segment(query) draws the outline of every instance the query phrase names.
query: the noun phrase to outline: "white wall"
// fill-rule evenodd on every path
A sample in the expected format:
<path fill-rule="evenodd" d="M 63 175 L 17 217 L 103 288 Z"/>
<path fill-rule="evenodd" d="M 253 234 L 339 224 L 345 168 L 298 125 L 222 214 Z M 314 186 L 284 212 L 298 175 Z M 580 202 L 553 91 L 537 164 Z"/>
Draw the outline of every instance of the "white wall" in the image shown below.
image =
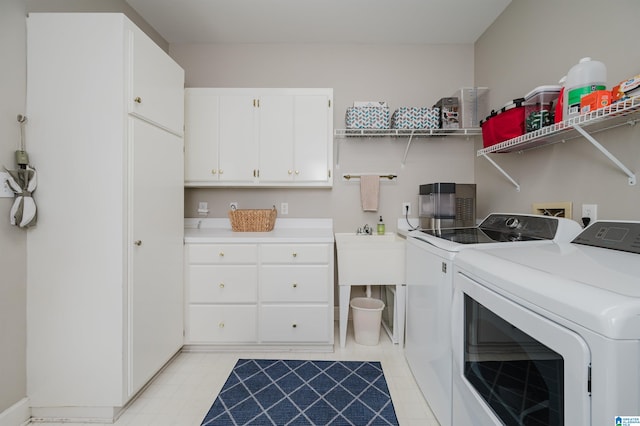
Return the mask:
<path fill-rule="evenodd" d="M 0 198 L 0 413 L 26 396 L 26 236 L 25 231 L 9 225 L 9 214 L 13 199 L 9 198 Z M 0 81 L 0 170 L 5 170 L 1 167 L 15 168 L 14 153 L 19 147 L 20 129 L 16 118 L 18 114 L 25 114 L 26 54 L 25 8 L 23 0 L 3 0 L 0 10 L 0 56 L 2 60 L 2 69 Z"/>
<path fill-rule="evenodd" d="M 152 39 L 157 44 L 166 51 L 168 48 L 168 43 L 143 18 L 123 0 L 102 0 L 98 1 L 78 0 L 24 0 L 27 4 L 27 10 L 30 12 L 76 12 L 99 13 L 123 13 Z"/>
<path fill-rule="evenodd" d="M 334 89 L 334 128 L 344 128 L 345 109 L 357 100 L 386 100 L 392 111 L 401 106 L 431 106 L 441 97 L 451 96 L 459 87 L 473 85 L 473 45 L 467 45 L 229 45 L 179 45 L 171 44 L 168 52 L 186 70 L 186 87 L 329 87 Z M 226 217 L 229 201 L 238 201 L 241 208 L 267 208 L 285 201 L 289 203 L 289 217 L 333 217 L 335 230 L 339 232 L 353 231 L 364 223 L 374 224 L 382 214 L 390 231 L 395 230 L 403 201 L 410 201 L 416 213 L 418 185 L 436 181 L 474 182 L 474 145 L 469 139 L 449 138 L 414 139 L 405 167 L 400 166 L 408 139 L 335 139 L 334 152 L 339 154 L 339 166 L 334 169 L 334 189 L 289 190 L 281 189 L 189 189 L 185 195 L 185 217 L 195 217 L 198 201 L 209 201 L 210 217 Z M 379 213 L 365 213 L 361 211 L 358 182 L 346 182 L 341 179 L 343 173 L 371 173 L 397 173 L 397 182 L 381 184 Z"/>
<path fill-rule="evenodd" d="M 618 0 L 606 2 L 595 0 L 556 1 L 552 0 L 513 0 L 511 4 L 477 42 L 475 48 L 475 78 L 477 84 L 490 86 L 491 106 L 499 107 L 511 99 L 520 97 L 539 85 L 554 84 L 582 57 L 589 56 L 604 62 L 608 70 L 608 89 L 625 79 L 640 73 L 640 51 L 637 46 L 638 36 L 633 21 L 640 16 L 640 2 L 633 0 Z M 640 220 L 640 184 L 631 187 L 627 183 L 627 176 L 583 138 L 556 145 L 519 154 L 493 154 L 492 158 L 502 166 L 521 186 L 520 193 L 483 157 L 476 160 L 476 181 L 478 185 L 479 209 L 481 213 L 500 210 L 507 211 L 530 212 L 532 202 L 573 201 L 573 219 L 580 220 L 581 203 L 598 203 L 598 217 L 602 219 L 627 219 Z M 640 126 L 627 127 L 597 134 L 596 138 L 631 170 L 640 173 Z"/>

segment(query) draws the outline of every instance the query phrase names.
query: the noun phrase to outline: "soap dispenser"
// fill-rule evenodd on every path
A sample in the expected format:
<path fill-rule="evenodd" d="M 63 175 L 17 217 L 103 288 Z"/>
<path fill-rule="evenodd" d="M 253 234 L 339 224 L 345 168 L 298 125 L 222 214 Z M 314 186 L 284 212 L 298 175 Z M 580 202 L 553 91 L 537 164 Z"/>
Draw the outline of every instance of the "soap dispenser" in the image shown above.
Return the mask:
<path fill-rule="evenodd" d="M 377 226 L 377 234 L 380 235 L 384 235 L 385 233 L 385 225 L 383 221 L 382 217 L 381 215 L 378 223 Z"/>

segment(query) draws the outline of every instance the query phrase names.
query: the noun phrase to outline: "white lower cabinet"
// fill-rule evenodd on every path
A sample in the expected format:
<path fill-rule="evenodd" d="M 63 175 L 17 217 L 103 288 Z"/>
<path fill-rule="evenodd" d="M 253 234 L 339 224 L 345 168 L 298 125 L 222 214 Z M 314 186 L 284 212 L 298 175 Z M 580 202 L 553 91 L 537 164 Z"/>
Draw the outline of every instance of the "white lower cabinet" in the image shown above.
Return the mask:
<path fill-rule="evenodd" d="M 247 344 L 259 346 L 274 345 L 297 345 L 333 347 L 333 244 L 298 243 L 294 244 L 269 243 L 251 244 L 226 244 L 186 244 L 186 345 Z"/>

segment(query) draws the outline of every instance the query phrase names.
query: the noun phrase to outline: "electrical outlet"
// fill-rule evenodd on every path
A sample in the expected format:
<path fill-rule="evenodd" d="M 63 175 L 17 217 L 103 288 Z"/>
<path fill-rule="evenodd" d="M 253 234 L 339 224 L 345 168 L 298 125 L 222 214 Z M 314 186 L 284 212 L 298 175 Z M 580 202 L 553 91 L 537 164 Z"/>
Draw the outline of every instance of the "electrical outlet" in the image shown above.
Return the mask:
<path fill-rule="evenodd" d="M 9 175 L 8 173 L 4 172 L 0 172 L 0 197 L 11 198 L 13 198 L 15 194 L 14 193 L 9 186 L 7 179 Z"/>
<path fill-rule="evenodd" d="M 583 204 L 582 207 L 582 218 L 586 217 L 590 218 L 590 223 L 597 221 L 597 204 Z"/>
<path fill-rule="evenodd" d="M 283 215 L 288 215 L 288 203 L 282 201 L 280 209 L 280 214 Z"/>
<path fill-rule="evenodd" d="M 197 209 L 198 214 L 202 216 L 206 216 L 209 212 L 208 207 L 208 203 L 206 202 L 199 202 L 198 205 L 198 211 Z"/>
<path fill-rule="evenodd" d="M 230 202 L 229 207 L 232 210 L 238 209 L 238 202 Z"/>
<path fill-rule="evenodd" d="M 411 203 L 409 202 L 403 202 L 402 205 L 402 210 L 401 212 L 402 216 L 410 216 L 411 214 Z"/>

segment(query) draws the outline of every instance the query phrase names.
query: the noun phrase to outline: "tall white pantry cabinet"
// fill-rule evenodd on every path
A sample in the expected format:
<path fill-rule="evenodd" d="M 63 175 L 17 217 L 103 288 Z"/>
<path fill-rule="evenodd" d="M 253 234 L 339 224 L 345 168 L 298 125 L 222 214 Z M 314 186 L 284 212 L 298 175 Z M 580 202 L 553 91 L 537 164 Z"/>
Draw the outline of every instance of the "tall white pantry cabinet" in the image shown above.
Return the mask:
<path fill-rule="evenodd" d="M 28 392 L 33 418 L 83 419 L 108 422 L 117 417 L 122 408 L 183 345 L 183 171 L 184 71 L 124 15 L 116 13 L 33 13 L 28 16 L 27 146 L 32 164 L 37 168 L 39 181 L 35 196 L 38 207 L 38 224 L 27 232 L 27 356 Z"/>

